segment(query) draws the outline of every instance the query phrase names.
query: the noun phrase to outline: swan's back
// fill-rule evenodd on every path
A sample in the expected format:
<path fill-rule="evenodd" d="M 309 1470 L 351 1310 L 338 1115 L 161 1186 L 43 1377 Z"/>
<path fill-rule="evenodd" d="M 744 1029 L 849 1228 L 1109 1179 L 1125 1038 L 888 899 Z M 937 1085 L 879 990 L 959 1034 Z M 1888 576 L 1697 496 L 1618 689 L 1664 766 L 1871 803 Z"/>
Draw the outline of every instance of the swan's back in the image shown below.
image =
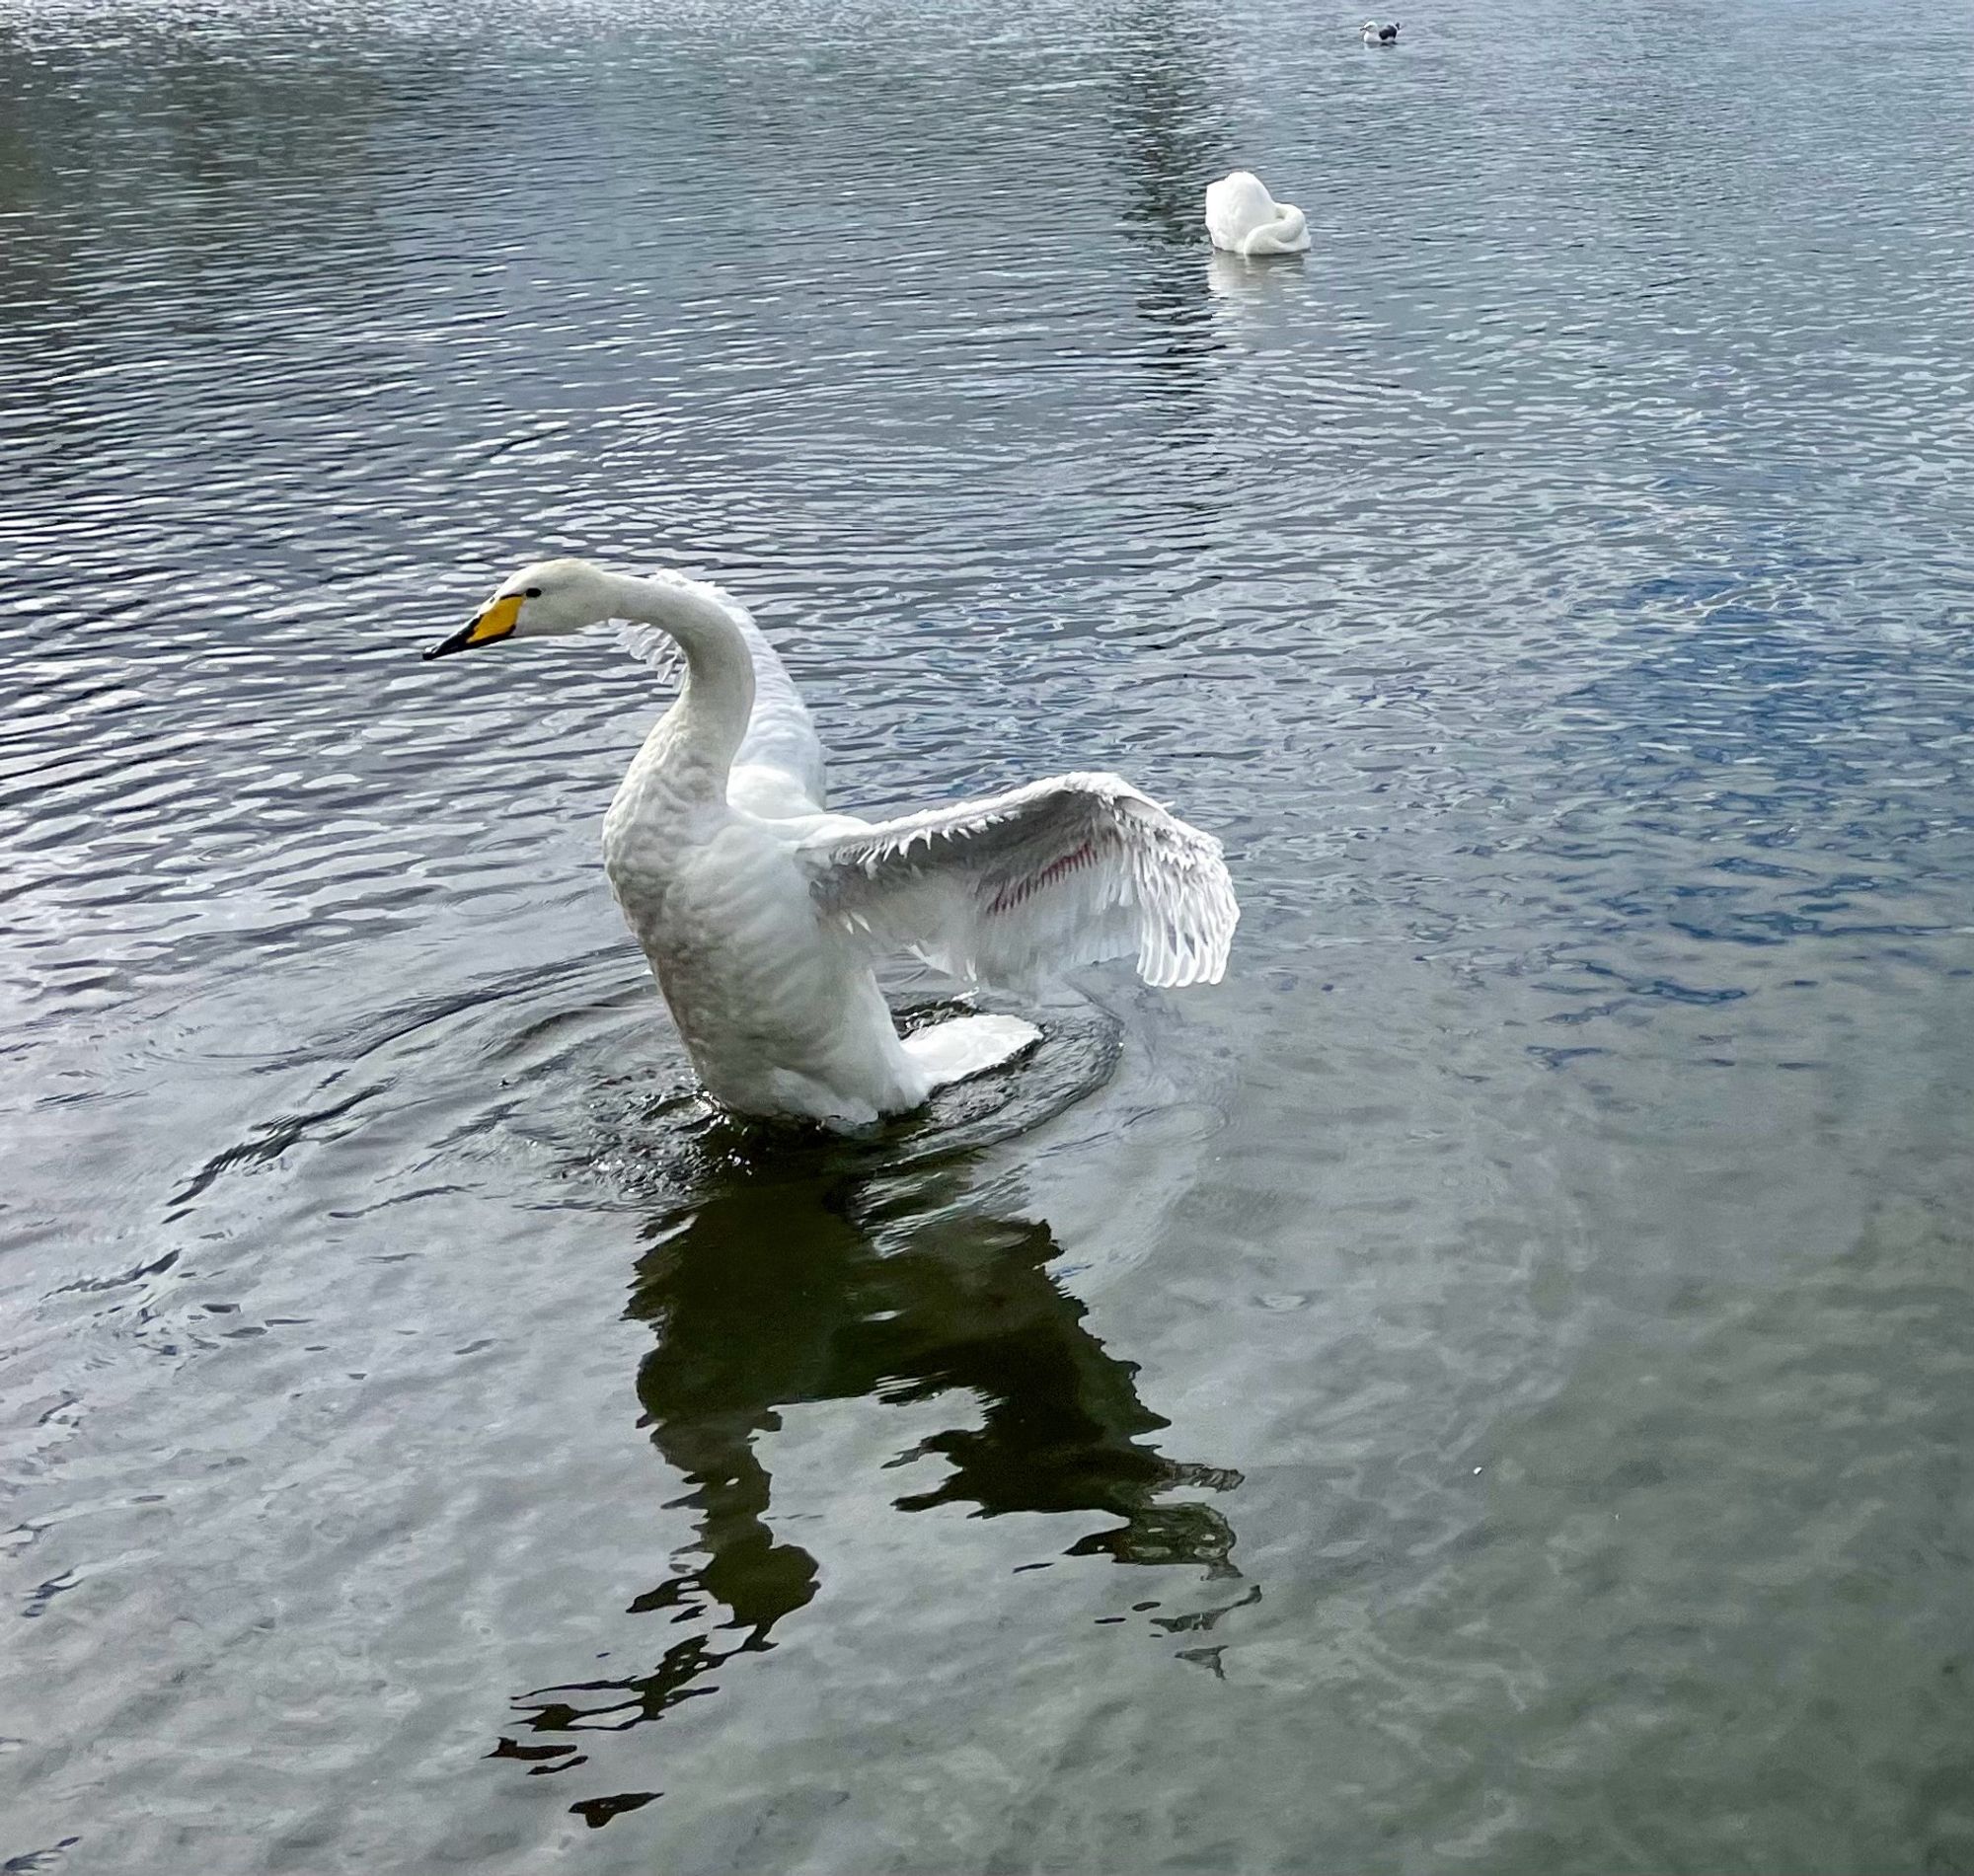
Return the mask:
<path fill-rule="evenodd" d="M 1248 172 L 1235 172 L 1208 187 L 1205 199 L 1205 223 L 1214 245 L 1237 251 L 1248 232 L 1273 218 L 1274 208 L 1272 197 L 1257 177 Z"/>
<path fill-rule="evenodd" d="M 1205 202 L 1205 223 L 1214 246 L 1242 255 L 1291 254 L 1305 251 L 1309 244 L 1306 219 L 1299 207 L 1277 203 L 1257 177 L 1248 172 L 1236 172 L 1208 187 Z"/>

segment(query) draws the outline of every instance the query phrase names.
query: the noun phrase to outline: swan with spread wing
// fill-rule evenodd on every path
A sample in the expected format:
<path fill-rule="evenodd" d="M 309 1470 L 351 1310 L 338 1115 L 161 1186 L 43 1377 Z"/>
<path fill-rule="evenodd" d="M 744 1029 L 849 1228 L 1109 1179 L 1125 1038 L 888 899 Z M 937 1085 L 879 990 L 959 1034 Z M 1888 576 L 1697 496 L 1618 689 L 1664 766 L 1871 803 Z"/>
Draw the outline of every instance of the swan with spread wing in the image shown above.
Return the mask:
<path fill-rule="evenodd" d="M 1033 1025 L 1010 1016 L 975 1013 L 900 1037 L 873 973 L 883 956 L 907 951 L 974 983 L 1025 983 L 1047 969 L 1129 955 L 1147 984 L 1176 987 L 1222 978 L 1238 911 L 1218 841 L 1175 818 L 1114 774 L 1070 774 L 892 820 L 872 822 L 825 810 L 822 753 L 805 707 L 776 652 L 745 610 L 719 588 L 670 573 L 638 578 L 563 559 L 530 565 L 507 580 L 473 620 L 424 654 L 428 659 L 512 638 L 571 635 L 608 620 L 628 621 L 635 649 L 683 657 L 683 689 L 633 760 L 604 819 L 605 871 L 710 1094 L 733 1110 L 854 1127 L 920 1105 L 934 1088 L 1008 1061 L 1038 1039 Z"/>

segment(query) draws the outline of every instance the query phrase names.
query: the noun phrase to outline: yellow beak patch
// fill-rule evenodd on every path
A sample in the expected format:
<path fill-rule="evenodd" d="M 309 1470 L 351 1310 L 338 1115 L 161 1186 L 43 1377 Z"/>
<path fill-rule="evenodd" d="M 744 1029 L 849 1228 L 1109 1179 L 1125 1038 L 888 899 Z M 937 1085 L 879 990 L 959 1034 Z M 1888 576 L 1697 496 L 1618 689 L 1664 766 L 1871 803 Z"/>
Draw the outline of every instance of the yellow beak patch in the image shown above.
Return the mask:
<path fill-rule="evenodd" d="M 474 620 L 422 654 L 427 661 L 475 646 L 495 641 L 512 635 L 515 630 L 524 595 L 514 594 L 495 599 Z"/>
<path fill-rule="evenodd" d="M 515 629 L 522 602 L 522 595 L 514 594 L 497 598 L 471 623 L 465 642 L 468 647 L 509 637 Z"/>

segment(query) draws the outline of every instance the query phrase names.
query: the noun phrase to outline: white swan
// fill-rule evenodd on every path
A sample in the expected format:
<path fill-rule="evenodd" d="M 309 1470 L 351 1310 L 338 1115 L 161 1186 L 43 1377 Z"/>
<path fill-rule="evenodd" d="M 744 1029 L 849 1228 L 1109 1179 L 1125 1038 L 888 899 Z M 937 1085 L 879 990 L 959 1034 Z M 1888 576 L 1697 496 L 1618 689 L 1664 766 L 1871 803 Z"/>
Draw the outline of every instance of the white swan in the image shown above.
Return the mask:
<path fill-rule="evenodd" d="M 874 823 L 823 810 L 823 757 L 807 713 L 784 666 L 749 615 L 721 590 L 669 572 L 644 579 L 562 559 L 522 568 L 469 624 L 424 653 L 427 659 L 512 638 L 570 635 L 612 618 L 657 628 L 630 635 L 636 649 L 683 652 L 684 689 L 633 760 L 604 819 L 605 870 L 710 1093 L 748 1115 L 797 1115 L 842 1129 L 918 1106 L 935 1088 L 1006 1061 L 1038 1038 L 1034 1026 L 1007 1015 L 969 1015 L 900 1038 L 873 972 L 875 959 L 904 950 L 976 982 L 1025 981 L 1041 969 L 1133 954 L 1146 982 L 1166 987 L 1220 980 L 1239 912 L 1217 841 L 1173 817 L 1113 774 L 1064 774 L 994 796 Z"/>
<path fill-rule="evenodd" d="M 1396 44 L 1401 26 L 1397 23 L 1382 26 L 1374 20 L 1367 20 L 1361 30 L 1361 40 L 1365 45 L 1390 46 Z"/>
<path fill-rule="evenodd" d="M 1214 246 L 1240 255 L 1253 257 L 1302 253 L 1311 245 L 1304 213 L 1293 205 L 1275 202 L 1260 180 L 1249 172 L 1235 172 L 1209 187 L 1205 198 L 1205 222 Z"/>

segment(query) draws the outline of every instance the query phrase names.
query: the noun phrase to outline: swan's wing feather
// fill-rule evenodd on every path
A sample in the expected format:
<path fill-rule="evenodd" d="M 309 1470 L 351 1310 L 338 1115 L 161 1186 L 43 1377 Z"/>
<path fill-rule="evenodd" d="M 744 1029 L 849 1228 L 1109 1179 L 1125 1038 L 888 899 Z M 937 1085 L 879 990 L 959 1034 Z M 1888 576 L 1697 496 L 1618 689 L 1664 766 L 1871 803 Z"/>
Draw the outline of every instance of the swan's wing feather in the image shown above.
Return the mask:
<path fill-rule="evenodd" d="M 682 681 L 684 673 L 684 657 L 678 642 L 657 626 L 621 621 L 617 628 L 619 643 L 629 654 L 649 666 L 664 684 L 674 685 Z"/>
<path fill-rule="evenodd" d="M 825 785 L 823 754 L 806 707 L 774 647 L 745 608 L 720 587 L 700 582 L 689 583 L 715 601 L 727 615 L 749 645 L 755 675 L 755 702 L 746 733 L 734 758 L 735 769 L 765 768 L 795 782 L 801 796 L 818 809 L 824 804 Z M 657 626 L 624 622 L 618 627 L 620 642 L 628 652 L 651 666 L 668 686 L 682 680 L 685 660 L 675 640 Z"/>
<path fill-rule="evenodd" d="M 753 765 L 782 771 L 796 782 L 818 810 L 825 802 L 824 755 L 807 709 L 775 648 L 745 610 L 726 600 L 751 649 L 755 679 L 755 700 L 749 725 L 734 758 L 735 767 Z"/>
<path fill-rule="evenodd" d="M 813 834 L 794 850 L 823 917 L 875 951 L 909 948 L 956 975 L 991 982 L 1023 981 L 1046 969 L 1132 955 L 1145 982 L 1166 987 L 1221 979 L 1239 911 L 1218 841 L 1169 814 L 1118 776 L 1073 773 L 1003 793 L 864 827 Z"/>

